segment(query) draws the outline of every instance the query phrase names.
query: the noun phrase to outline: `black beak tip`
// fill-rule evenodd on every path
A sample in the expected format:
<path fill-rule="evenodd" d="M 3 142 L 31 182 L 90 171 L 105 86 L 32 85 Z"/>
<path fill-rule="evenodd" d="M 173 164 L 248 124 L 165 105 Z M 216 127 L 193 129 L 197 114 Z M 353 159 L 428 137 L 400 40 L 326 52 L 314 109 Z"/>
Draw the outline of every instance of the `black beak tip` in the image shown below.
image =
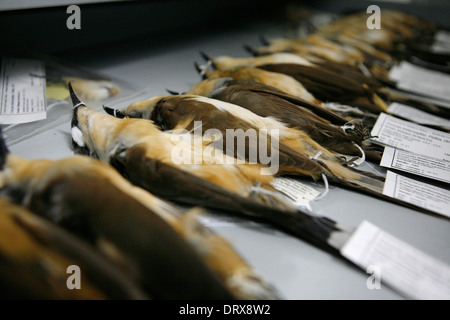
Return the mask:
<path fill-rule="evenodd" d="M 244 46 L 243 46 L 245 50 L 251 54 L 251 55 L 256 57 L 257 55 L 258 57 L 258 54 L 256 50 L 252 47 L 250 45 L 244 44 Z"/>
<path fill-rule="evenodd" d="M 200 50 L 200 54 L 205 61 L 212 61 L 212 60 L 205 52 L 201 51 Z"/>
<path fill-rule="evenodd" d="M 110 115 L 114 115 L 114 109 L 106 106 L 104 105 L 102 106 L 105 112 Z"/>
<path fill-rule="evenodd" d="M 166 90 L 169 94 L 174 95 L 180 95 L 183 93 L 172 90 L 166 88 Z"/>
<path fill-rule="evenodd" d="M 76 107 L 80 105 L 84 105 L 84 103 L 80 101 L 78 97 L 76 95 L 70 82 L 69 81 L 68 86 L 69 90 L 71 99 L 73 104 L 73 107 Z"/>
<path fill-rule="evenodd" d="M 196 71 L 200 73 L 201 71 L 201 69 L 198 63 L 196 62 L 194 62 L 194 66 L 196 70 Z"/>
<path fill-rule="evenodd" d="M 125 118 L 125 114 L 118 110 L 113 108 L 108 107 L 104 105 L 102 106 L 106 113 L 117 118 Z"/>
<path fill-rule="evenodd" d="M 0 170 L 3 170 L 6 162 L 7 155 L 9 154 L 9 150 L 6 144 L 5 138 L 3 134 L 3 130 L 1 125 L 0 127 Z"/>
<path fill-rule="evenodd" d="M 204 81 L 207 78 L 205 74 L 200 66 L 197 62 L 194 62 L 194 66 L 197 72 L 202 78 Z"/>

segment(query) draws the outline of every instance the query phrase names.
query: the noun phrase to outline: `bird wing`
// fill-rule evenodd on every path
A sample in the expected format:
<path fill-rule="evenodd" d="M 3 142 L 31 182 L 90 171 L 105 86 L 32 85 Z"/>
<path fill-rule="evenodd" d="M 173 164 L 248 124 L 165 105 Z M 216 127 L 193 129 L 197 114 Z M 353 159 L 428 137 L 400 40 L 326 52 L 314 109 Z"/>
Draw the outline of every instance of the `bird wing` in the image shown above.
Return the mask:
<path fill-rule="evenodd" d="M 0 254 L 1 258 L 0 289 L 0 296 L 21 298 L 48 299 L 144 299 L 149 298 L 131 277 L 105 259 L 100 253 L 88 244 L 60 227 L 40 217 L 23 207 L 11 202 L 4 196 L 0 201 Z M 77 265 L 83 272 L 81 279 L 82 290 L 69 290 L 66 284 L 67 270 L 70 265 Z"/>
<path fill-rule="evenodd" d="M 146 156 L 145 146 L 137 145 L 112 156 L 110 163 L 130 181 L 156 195 L 168 200 L 186 204 L 200 206 L 225 212 L 230 214 L 243 215 L 254 220 L 268 223 L 292 235 L 308 241 L 323 248 L 330 250 L 329 238 L 333 232 L 343 232 L 335 224 L 324 218 L 314 217 L 302 212 L 282 210 L 264 205 L 250 199 L 242 197 L 206 180 L 171 165 Z"/>

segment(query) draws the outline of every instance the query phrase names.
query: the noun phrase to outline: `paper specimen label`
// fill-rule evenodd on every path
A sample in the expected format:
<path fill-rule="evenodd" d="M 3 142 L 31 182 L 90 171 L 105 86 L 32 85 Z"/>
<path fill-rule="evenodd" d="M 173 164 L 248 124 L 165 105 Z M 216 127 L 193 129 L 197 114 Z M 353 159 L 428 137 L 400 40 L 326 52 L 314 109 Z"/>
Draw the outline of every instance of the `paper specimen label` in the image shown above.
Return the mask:
<path fill-rule="evenodd" d="M 440 30 L 435 33 L 434 39 L 436 42 L 440 42 L 450 44 L 450 31 Z"/>
<path fill-rule="evenodd" d="M 8 58 L 3 58 L 1 66 L 0 83 L 0 123 L 5 124 L 22 123 L 45 119 L 46 117 L 46 103 L 45 92 L 46 84 L 44 63 L 40 61 L 28 59 Z"/>
<path fill-rule="evenodd" d="M 450 134 L 423 126 L 382 113 L 381 113 L 374 126 L 371 133 L 375 137 L 370 139 L 375 143 L 389 146 L 423 155 L 430 156 L 441 160 L 450 161 Z"/>
<path fill-rule="evenodd" d="M 445 182 L 450 184 L 450 162 L 448 161 L 441 160 L 431 157 L 389 147 L 385 147 L 380 165 L 384 167 L 391 168 L 407 172 L 421 176 Z"/>
<path fill-rule="evenodd" d="M 383 193 L 385 195 L 417 206 L 445 216 L 450 217 L 450 192 L 449 190 L 409 178 L 390 171 L 387 171 Z"/>
<path fill-rule="evenodd" d="M 401 117 L 423 125 L 428 125 L 439 126 L 450 130 L 450 121 L 446 119 L 428 113 L 413 107 L 398 103 L 391 103 L 387 111 L 394 115 L 400 116 Z"/>
<path fill-rule="evenodd" d="M 297 180 L 291 178 L 283 177 L 277 177 L 272 184 L 273 187 L 287 196 L 297 203 L 307 203 L 313 200 L 321 194 L 318 190 L 303 183 Z"/>
<path fill-rule="evenodd" d="M 449 101 L 450 99 L 450 76 L 446 74 L 417 66 L 403 60 L 399 65 L 392 68 L 389 73 L 389 78 L 396 82 L 396 86 L 401 89 Z"/>
<path fill-rule="evenodd" d="M 356 230 L 340 251 L 343 256 L 365 270 L 371 267 L 375 267 L 380 271 L 378 275 L 381 282 L 386 284 L 396 291 L 410 299 L 429 300 L 446 300 L 450 299 L 450 266 L 432 257 L 403 241 L 393 236 L 367 221 L 363 221 Z"/>
<path fill-rule="evenodd" d="M 435 33 L 434 42 L 431 47 L 431 51 L 435 53 L 445 54 L 449 54 L 450 52 L 450 32 L 442 30 L 439 30 L 439 31 Z"/>

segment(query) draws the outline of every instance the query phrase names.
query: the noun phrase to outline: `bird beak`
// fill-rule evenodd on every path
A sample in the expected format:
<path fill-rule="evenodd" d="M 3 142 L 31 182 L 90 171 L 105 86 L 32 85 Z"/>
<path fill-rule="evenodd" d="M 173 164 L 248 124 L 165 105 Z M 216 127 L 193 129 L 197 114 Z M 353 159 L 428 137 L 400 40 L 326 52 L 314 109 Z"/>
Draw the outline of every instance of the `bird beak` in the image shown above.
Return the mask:
<path fill-rule="evenodd" d="M 254 48 L 250 46 L 245 44 L 244 46 L 243 46 L 245 50 L 251 54 L 251 55 L 255 57 L 259 56 L 258 52 Z"/>
<path fill-rule="evenodd" d="M 3 170 L 6 163 L 6 160 L 9 153 L 9 150 L 7 146 L 3 135 L 3 131 L 1 125 L 0 128 L 0 170 Z"/>
<path fill-rule="evenodd" d="M 200 54 L 207 64 L 207 66 L 212 66 L 216 71 L 217 69 L 217 67 L 214 62 L 212 58 L 208 55 L 202 51 L 200 51 Z"/>
<path fill-rule="evenodd" d="M 72 87 L 71 83 L 68 84 L 71 99 L 73 104 L 73 113 L 71 121 L 71 128 L 72 146 L 75 153 L 76 154 L 88 155 L 95 156 L 86 145 L 83 136 L 83 132 L 82 132 L 79 120 L 79 114 L 78 114 L 80 106 L 86 107 L 86 105 L 78 99 Z"/>
<path fill-rule="evenodd" d="M 111 115 L 117 118 L 124 118 L 127 116 L 124 113 L 119 110 L 105 106 L 104 104 L 103 107 L 103 108 L 107 114 Z"/>
<path fill-rule="evenodd" d="M 206 72 L 204 71 L 207 71 L 201 68 L 203 67 L 199 67 L 201 66 L 196 62 L 194 62 L 194 65 L 196 70 L 200 76 L 201 76 L 202 80 L 206 80 L 207 79 Z"/>
<path fill-rule="evenodd" d="M 80 106 L 85 106 L 85 104 L 79 100 L 79 99 L 76 95 L 72 87 L 71 83 L 69 83 L 68 86 L 70 94 L 71 99 L 73 104 L 73 107 L 76 108 Z"/>
<path fill-rule="evenodd" d="M 167 92 L 172 95 L 182 95 L 186 93 L 183 92 L 179 92 L 168 89 L 166 89 Z"/>

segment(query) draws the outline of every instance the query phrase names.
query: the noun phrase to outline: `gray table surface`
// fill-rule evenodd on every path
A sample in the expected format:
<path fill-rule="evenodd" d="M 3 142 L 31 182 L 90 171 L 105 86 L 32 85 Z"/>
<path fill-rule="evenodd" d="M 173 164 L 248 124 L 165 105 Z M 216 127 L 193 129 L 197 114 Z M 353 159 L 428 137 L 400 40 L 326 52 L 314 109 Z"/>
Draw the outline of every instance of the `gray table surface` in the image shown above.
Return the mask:
<path fill-rule="evenodd" d="M 236 221 L 231 223 L 211 225 L 213 229 L 232 243 L 239 252 L 270 282 L 275 286 L 284 299 L 346 299 L 350 300 L 367 299 L 405 299 L 400 294 L 383 284 L 380 289 L 368 289 L 366 284 L 369 274 L 343 259 L 329 254 L 314 247 L 307 243 L 275 230 L 257 225 Z M 258 36 L 262 34 L 269 38 L 283 35 L 281 26 L 261 24 L 242 29 L 184 38 L 166 43 L 160 39 L 153 44 L 151 39 L 139 40 L 66 54 L 66 58 L 79 65 L 106 75 L 146 87 L 145 96 L 149 97 L 166 93 L 165 88 L 182 91 L 187 89 L 200 80 L 193 66 L 194 61 L 202 62 L 198 51 L 202 50 L 211 56 L 223 55 L 238 56 L 248 56 L 241 45 L 259 45 Z M 326 198 L 312 204 L 314 212 L 331 218 L 350 228 L 356 228 L 363 220 L 367 220 L 393 235 L 432 256 L 450 265 L 450 223 L 448 219 L 426 214 L 378 199 L 332 186 Z M 69 141 L 70 123 L 63 124 L 13 145 L 10 149 L 14 153 L 30 159 L 43 158 L 56 159 L 73 155 Z"/>

